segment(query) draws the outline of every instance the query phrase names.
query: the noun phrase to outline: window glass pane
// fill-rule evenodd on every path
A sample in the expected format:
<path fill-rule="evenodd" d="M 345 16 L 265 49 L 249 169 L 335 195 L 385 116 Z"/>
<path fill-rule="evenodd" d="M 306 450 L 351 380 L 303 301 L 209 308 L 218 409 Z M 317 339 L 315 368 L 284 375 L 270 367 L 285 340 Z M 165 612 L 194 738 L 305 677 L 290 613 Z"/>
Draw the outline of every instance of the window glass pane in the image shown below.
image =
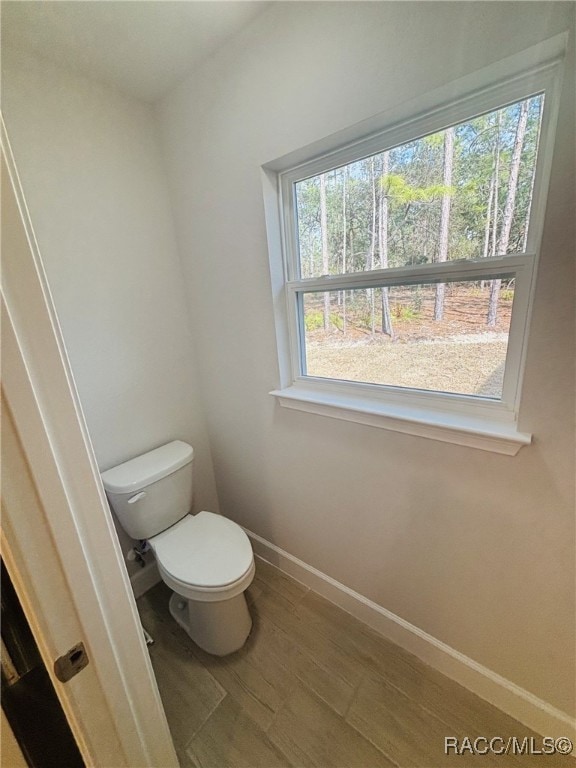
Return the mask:
<path fill-rule="evenodd" d="M 296 183 L 295 190 L 301 276 L 305 278 L 460 259 L 474 259 L 525 251 L 543 98 L 539 95 L 386 151 Z"/>
<path fill-rule="evenodd" d="M 306 372 L 309 376 L 478 396 L 497 399 L 501 398 L 515 281 L 508 276 L 497 280 L 460 282 L 326 292 L 302 293 Z"/>

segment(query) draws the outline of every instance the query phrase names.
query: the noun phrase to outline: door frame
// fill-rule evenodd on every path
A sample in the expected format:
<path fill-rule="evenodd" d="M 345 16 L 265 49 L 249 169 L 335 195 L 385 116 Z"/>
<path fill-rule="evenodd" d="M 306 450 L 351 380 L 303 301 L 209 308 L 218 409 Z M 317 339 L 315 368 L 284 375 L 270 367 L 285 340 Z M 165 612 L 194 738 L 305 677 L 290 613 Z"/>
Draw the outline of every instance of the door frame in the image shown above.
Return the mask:
<path fill-rule="evenodd" d="M 137 609 L 91 443 L 3 120 L 1 130 L 3 284 L 1 289 L 3 366 L 2 389 L 6 457 L 2 496 L 2 554 L 48 672 L 87 766 L 177 768 L 178 763 L 141 627 Z M 68 683 L 60 683 L 54 672 L 54 660 L 81 640 L 85 644 L 91 663 Z"/>

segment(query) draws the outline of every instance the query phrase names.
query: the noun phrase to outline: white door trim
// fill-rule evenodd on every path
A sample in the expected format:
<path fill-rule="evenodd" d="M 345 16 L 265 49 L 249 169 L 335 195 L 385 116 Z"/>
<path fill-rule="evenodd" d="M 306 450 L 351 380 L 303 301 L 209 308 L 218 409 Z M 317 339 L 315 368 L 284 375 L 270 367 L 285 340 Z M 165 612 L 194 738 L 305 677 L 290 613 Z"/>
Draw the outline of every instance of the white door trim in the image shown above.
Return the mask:
<path fill-rule="evenodd" d="M 143 636 L 135 602 L 95 460 L 5 129 L 2 123 L 2 205 L 3 277 L 2 296 L 3 378 L 2 389 L 14 438 L 9 452 L 15 467 L 3 493 L 2 541 L 5 561 L 48 670 L 87 766 L 177 768 L 178 763 Z M 59 683 L 53 672 L 54 659 L 81 639 L 86 645 L 91 663 L 68 684 Z"/>

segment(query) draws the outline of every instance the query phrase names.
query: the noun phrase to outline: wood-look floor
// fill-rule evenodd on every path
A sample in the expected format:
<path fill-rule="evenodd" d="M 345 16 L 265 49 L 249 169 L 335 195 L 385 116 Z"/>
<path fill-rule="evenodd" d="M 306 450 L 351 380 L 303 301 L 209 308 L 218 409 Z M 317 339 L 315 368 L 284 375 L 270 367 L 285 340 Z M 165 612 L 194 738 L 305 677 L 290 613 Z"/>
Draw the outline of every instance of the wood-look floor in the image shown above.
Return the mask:
<path fill-rule="evenodd" d="M 574 759 L 558 756 L 499 755 L 473 756 L 444 754 L 444 737 L 533 737 L 537 746 L 541 740 L 538 735 L 380 636 L 360 622 L 267 563 L 258 559 L 256 577 L 247 594 L 254 625 L 245 647 L 229 657 L 215 658 L 198 649 L 168 613 L 169 588 L 160 583 L 137 601 L 143 624 L 156 641 L 149 650 L 181 768 L 287 768 L 295 766 L 315 766 L 319 768 L 383 768 L 390 766 L 429 768 L 444 766 L 543 766 L 576 768 Z"/>

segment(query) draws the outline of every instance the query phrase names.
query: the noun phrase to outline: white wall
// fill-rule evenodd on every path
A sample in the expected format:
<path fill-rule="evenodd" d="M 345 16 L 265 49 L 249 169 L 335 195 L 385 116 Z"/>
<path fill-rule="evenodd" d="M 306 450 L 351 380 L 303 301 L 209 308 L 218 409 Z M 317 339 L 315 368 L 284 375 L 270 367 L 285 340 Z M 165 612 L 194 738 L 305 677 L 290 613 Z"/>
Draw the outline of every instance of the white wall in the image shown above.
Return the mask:
<path fill-rule="evenodd" d="M 508 457 L 279 408 L 267 393 L 279 384 L 260 173 L 261 165 L 568 28 L 572 9 L 568 3 L 277 3 L 163 101 L 159 113 L 191 310 L 221 509 L 248 528 L 566 712 L 574 712 L 574 603 L 573 258 L 574 254 L 572 80 L 567 78 L 558 136 L 536 304 L 534 310 L 520 427 L 535 434 L 534 444 Z"/>
<path fill-rule="evenodd" d="M 217 499 L 203 412 L 198 396 L 192 334 L 185 300 L 166 182 L 150 107 L 42 61 L 8 49 L 3 51 L 3 112 L 23 187 L 98 463 L 102 470 L 177 437 L 191 443 L 196 450 L 197 508 L 217 509 Z M 121 536 L 124 550 L 129 540 Z"/>

